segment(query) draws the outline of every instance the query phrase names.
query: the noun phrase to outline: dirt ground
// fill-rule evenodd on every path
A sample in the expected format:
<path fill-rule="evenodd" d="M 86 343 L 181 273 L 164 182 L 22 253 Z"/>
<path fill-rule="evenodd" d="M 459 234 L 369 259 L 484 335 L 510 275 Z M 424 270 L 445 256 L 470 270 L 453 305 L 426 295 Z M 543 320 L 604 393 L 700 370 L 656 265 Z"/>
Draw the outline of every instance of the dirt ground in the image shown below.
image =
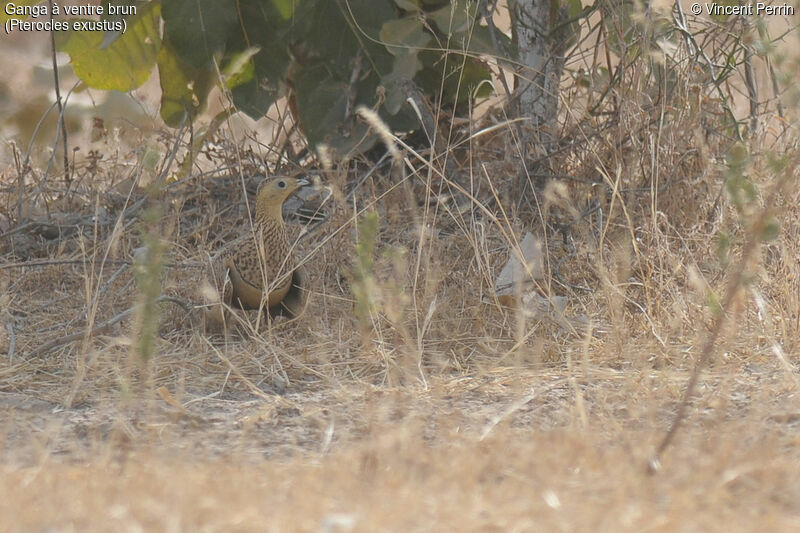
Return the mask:
<path fill-rule="evenodd" d="M 649 474 L 647 463 L 671 416 L 686 379 L 686 372 L 586 367 L 572 373 L 563 367 L 529 370 L 497 368 L 479 375 L 431 378 L 425 386 L 382 387 L 364 384 L 312 382 L 290 384 L 281 395 L 266 391 L 256 395 L 234 377 L 219 390 L 191 390 L 150 400 L 90 402 L 67 409 L 27 391 L 2 393 L 3 465 L 0 504 L 6 531 L 167 530 L 248 531 L 397 531 L 454 529 L 480 531 L 577 530 L 620 531 L 792 531 L 800 525 L 800 413 L 794 380 L 781 368 L 766 364 L 721 365 L 703 378 L 700 397 L 676 443 L 662 459 L 662 470 Z"/>

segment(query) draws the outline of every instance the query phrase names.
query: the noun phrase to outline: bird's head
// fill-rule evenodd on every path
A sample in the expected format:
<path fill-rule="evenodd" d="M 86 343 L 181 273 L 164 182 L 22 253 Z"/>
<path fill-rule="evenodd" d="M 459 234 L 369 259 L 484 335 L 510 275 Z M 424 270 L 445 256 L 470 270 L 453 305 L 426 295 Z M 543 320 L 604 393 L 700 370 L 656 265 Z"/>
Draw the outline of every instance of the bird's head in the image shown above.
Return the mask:
<path fill-rule="evenodd" d="M 284 201 L 292 194 L 300 188 L 309 184 L 308 180 L 300 178 L 284 177 L 277 177 L 268 180 L 261 184 L 258 190 L 256 200 L 256 210 L 257 216 L 274 217 L 281 218 L 281 208 Z"/>

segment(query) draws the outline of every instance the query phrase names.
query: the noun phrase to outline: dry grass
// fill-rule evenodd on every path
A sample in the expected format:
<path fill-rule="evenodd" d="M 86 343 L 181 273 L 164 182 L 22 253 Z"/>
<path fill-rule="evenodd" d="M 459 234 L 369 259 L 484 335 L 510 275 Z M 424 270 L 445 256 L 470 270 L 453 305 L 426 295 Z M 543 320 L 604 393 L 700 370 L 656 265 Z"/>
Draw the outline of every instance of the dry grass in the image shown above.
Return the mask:
<path fill-rule="evenodd" d="M 709 376 L 701 400 L 705 412 L 692 414 L 691 428 L 680 437 L 662 474 L 646 475 L 644 465 L 670 409 L 658 409 L 657 400 L 676 400 L 682 380 L 672 373 L 639 376 L 647 386 L 627 372 L 590 371 L 574 390 L 563 371 L 522 372 L 518 369 L 498 369 L 482 376 L 432 380 L 427 391 L 417 387 L 388 388 L 365 385 L 309 386 L 268 402 L 236 395 L 187 404 L 190 414 L 175 412 L 156 402 L 139 402 L 133 411 L 85 407 L 54 415 L 51 407 L 22 397 L 9 436 L 0 503 L 3 516 L 16 516 L 9 530 L 60 529 L 147 530 L 427 530 L 442 527 L 473 530 L 734 530 L 792 530 L 798 526 L 797 419 L 766 416 L 784 410 L 792 394 L 783 374 L 762 367 L 750 372 L 726 372 Z M 12 458 L 34 447 L 34 457 Z"/>
<path fill-rule="evenodd" d="M 0 425 L 0 531 L 62 530 L 353 531 L 393 530 L 786 531 L 800 529 L 800 411 L 797 360 L 800 326 L 800 200 L 795 186 L 783 188 L 772 208 L 782 231 L 747 262 L 746 283 L 725 313 L 728 319 L 685 422 L 655 475 L 646 471 L 648 461 L 671 423 L 693 367 L 716 319 L 714 294 L 722 294 L 774 182 L 795 177 L 797 136 L 790 115 L 777 120 L 775 100 L 764 97 L 760 128 L 748 142 L 749 158 L 738 175 L 729 157 L 741 147 L 724 127 L 737 98 L 721 99 L 688 57 L 676 63 L 668 102 L 648 80 L 646 59 L 628 66 L 598 115 L 584 113 L 597 94 L 577 83 L 564 85 L 563 147 L 538 165 L 536 200 L 519 202 L 514 126 L 461 140 L 500 120 L 488 114 L 453 132 L 450 156 L 459 174 L 442 178 L 443 162 L 428 164 L 410 156 L 404 173 L 378 172 L 345 201 L 345 188 L 371 167 L 364 160 L 323 175 L 336 200 L 327 227 L 301 243 L 310 275 L 311 305 L 302 319 L 223 339 L 204 335 L 180 307 L 162 302 L 154 357 L 141 360 L 142 317 L 135 313 L 101 331 L 60 344 L 57 339 L 92 328 L 142 301 L 140 286 L 128 261 L 147 240 L 140 231 L 145 205 L 159 205 L 163 215 L 154 230 L 169 246 L 160 292 L 196 303 L 200 262 L 248 220 L 243 188 L 263 163 L 222 128 L 196 165 L 238 166 L 227 181 L 208 177 L 196 166 L 190 175 L 151 199 L 133 183 L 148 171 L 142 153 L 77 159 L 73 192 L 40 169 L 12 165 L 3 173 L 0 197 L 0 352 Z M 549 276 L 534 289 L 540 294 L 568 298 L 567 321 L 526 315 L 496 304 L 494 279 L 527 230 L 545 241 Z M 742 174 L 757 192 L 738 209 L 722 184 Z M 47 212 L 69 219 L 67 226 L 21 225 L 23 219 L 46 220 Z M 371 211 L 378 215 L 374 247 L 364 245 Z M 721 234 L 730 235 L 730 264 L 716 254 Z M 597 66 L 578 52 L 593 49 L 583 42 L 569 67 Z M 176 139 L 163 135 L 160 152 L 163 163 Z M 704 42 L 711 57 L 731 43 Z M 772 153 L 788 158 L 781 169 L 769 163 Z M 177 160 L 188 157 L 184 138 Z"/>
<path fill-rule="evenodd" d="M 417 387 L 386 388 L 354 383 L 335 386 L 311 385 L 268 401 L 235 394 L 188 403 L 185 414 L 157 402 L 137 402 L 134 408 L 84 407 L 53 415 L 51 406 L 18 394 L 17 419 L 9 423 L 0 508 L 4 516 L 16 516 L 11 530 L 55 528 L 121 530 L 325 530 L 417 530 L 448 528 L 476 530 L 720 530 L 790 530 L 798 526 L 797 417 L 767 416 L 784 410 L 793 393 L 782 372 L 760 367 L 751 371 L 712 373 L 704 384 L 703 412 L 693 413 L 691 428 L 680 437 L 663 473 L 650 477 L 643 468 L 669 412 L 664 398 L 673 404 L 680 392 L 680 374 L 653 372 L 645 376 L 597 369 L 578 379 L 577 391 L 563 371 L 526 371 L 499 368 L 481 376 L 431 380 L 427 391 Z M 17 456 L 33 448 L 33 457 Z"/>

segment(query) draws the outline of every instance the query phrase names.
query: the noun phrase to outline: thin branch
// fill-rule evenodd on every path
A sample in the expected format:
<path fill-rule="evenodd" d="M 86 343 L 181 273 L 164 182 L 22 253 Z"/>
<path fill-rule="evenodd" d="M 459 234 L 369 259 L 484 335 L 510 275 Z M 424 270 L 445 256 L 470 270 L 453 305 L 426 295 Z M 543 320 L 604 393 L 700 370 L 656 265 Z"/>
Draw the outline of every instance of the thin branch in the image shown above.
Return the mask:
<path fill-rule="evenodd" d="M 64 174 L 64 178 L 68 191 L 71 184 L 71 179 L 68 152 L 68 134 L 66 128 L 64 113 L 61 96 L 57 61 L 56 56 L 55 33 L 52 28 L 54 16 L 53 13 L 53 0 L 49 0 L 49 14 L 51 26 L 50 34 L 51 48 L 51 54 L 53 66 L 55 91 L 57 104 L 59 111 L 60 128 L 62 133 Z"/>
<path fill-rule="evenodd" d="M 680 2 L 675 2 L 675 8 L 678 14 L 677 18 L 673 15 L 673 22 L 675 27 L 685 40 L 687 47 L 694 50 L 696 57 L 702 58 L 708 70 L 711 81 L 717 91 L 722 102 L 722 106 L 729 118 L 735 130 L 737 141 L 744 141 L 738 121 L 730 105 L 730 100 L 723 91 L 722 86 L 726 70 L 721 73 L 717 73 L 715 66 L 701 45 L 697 43 L 695 36 L 688 28 L 685 16 Z"/>
<path fill-rule="evenodd" d="M 80 265 L 94 263 L 93 259 L 60 259 L 36 261 L 23 262 L 0 264 L 0 270 L 16 268 L 35 267 L 40 267 L 58 265 Z M 168 262 L 163 265 L 171 268 L 204 268 L 203 262 L 192 262 L 180 263 Z M 109 265 L 135 265 L 134 261 L 126 260 L 119 260 L 106 259 L 102 262 Z"/>
<path fill-rule="evenodd" d="M 13 325 L 13 319 L 9 318 L 6 322 L 6 328 L 8 332 L 9 336 L 9 343 L 8 354 L 9 362 L 12 362 L 15 353 L 16 341 Z"/>
<path fill-rule="evenodd" d="M 35 357 L 43 355 L 55 349 L 87 336 L 93 336 L 103 332 L 141 308 L 145 304 L 138 304 L 121 312 L 110 319 L 90 329 L 86 329 L 82 331 L 62 337 L 56 338 L 35 349 L 30 353 L 29 357 Z M 155 299 L 155 303 L 166 301 L 180 306 L 187 314 L 191 314 L 191 306 L 185 302 L 179 299 L 165 295 L 161 295 Z"/>
<path fill-rule="evenodd" d="M 754 70 L 752 63 L 752 52 L 748 46 L 745 46 L 744 68 L 745 78 L 745 83 L 747 90 L 749 103 L 751 136 L 756 135 L 758 127 L 758 93 Z"/>

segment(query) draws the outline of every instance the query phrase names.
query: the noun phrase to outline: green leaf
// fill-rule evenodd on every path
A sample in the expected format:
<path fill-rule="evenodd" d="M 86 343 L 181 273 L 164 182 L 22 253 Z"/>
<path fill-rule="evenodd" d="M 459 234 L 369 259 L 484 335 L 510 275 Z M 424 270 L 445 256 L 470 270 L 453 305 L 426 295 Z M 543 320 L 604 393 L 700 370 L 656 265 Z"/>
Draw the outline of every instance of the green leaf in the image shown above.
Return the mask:
<path fill-rule="evenodd" d="M 583 5 L 581 0 L 566 0 L 567 8 L 567 12 L 570 19 L 574 19 L 579 17 L 579 15 L 584 11 Z"/>
<path fill-rule="evenodd" d="M 215 78 L 214 72 L 210 69 L 197 69 L 184 62 L 171 45 L 169 41 L 165 40 L 158 55 L 158 69 L 162 93 L 160 114 L 165 123 L 172 127 L 179 127 L 187 114 L 190 121 L 205 107 L 208 94 Z"/>
<path fill-rule="evenodd" d="M 228 61 L 222 70 L 222 74 L 225 80 L 225 84 L 227 88 L 231 89 L 248 82 L 253 79 L 255 70 L 252 59 L 260 50 L 259 46 L 250 47 L 239 53 L 234 54 Z"/>
<path fill-rule="evenodd" d="M 417 12 L 421 10 L 418 3 L 419 0 L 416 1 L 412 0 L 394 0 L 394 3 L 401 9 L 411 12 Z"/>
<path fill-rule="evenodd" d="M 319 63 L 312 67 L 303 69 L 295 80 L 295 88 L 300 125 L 310 145 L 314 147 L 322 143 L 327 144 L 338 151 L 340 155 L 345 155 L 356 149 L 363 150 L 364 146 L 359 146 L 368 133 L 367 125 L 356 121 L 354 113 L 355 109 L 351 109 L 352 98 L 355 87 L 350 88 L 347 82 L 332 77 L 325 64 Z M 366 143 L 374 144 L 374 135 Z"/>
<path fill-rule="evenodd" d="M 439 54 L 425 52 L 420 55 L 425 66 L 417 76 L 417 80 L 427 94 L 441 94 L 443 100 L 448 104 L 461 103 L 466 101 L 473 96 L 480 97 L 488 96 L 492 91 L 491 85 L 483 82 L 491 81 L 491 74 L 487 66 L 479 59 L 453 55 L 453 59 L 445 63 L 438 60 Z M 474 89 L 478 90 L 477 94 L 473 94 Z"/>
<path fill-rule="evenodd" d="M 399 82 L 406 80 L 412 80 L 416 74 L 423 66 L 416 53 L 401 55 L 396 57 L 394 63 L 394 68 L 391 74 L 382 78 L 381 83 L 387 91 L 386 95 L 385 108 L 390 114 L 395 115 L 399 112 L 405 102 L 406 96 L 399 86 Z"/>
<path fill-rule="evenodd" d="M 564 20 L 560 20 L 556 14 L 556 30 L 552 36 L 553 39 L 563 41 L 557 46 L 561 53 L 574 46 L 580 41 L 581 31 L 581 15 L 585 18 L 589 16 L 592 8 L 588 6 L 585 13 L 581 0 L 566 0 L 566 4 L 567 8 Z M 567 20 L 572 21 L 564 25 Z"/>
<path fill-rule="evenodd" d="M 453 0 L 451 4 L 428 14 L 428 19 L 435 23 L 439 30 L 446 35 L 450 36 L 456 33 L 468 31 L 470 27 L 474 24 L 477 11 L 477 2 L 466 0 Z"/>
<path fill-rule="evenodd" d="M 22 13 L 26 10 L 22 9 L 26 7 L 34 6 L 34 13 L 39 13 L 38 17 L 49 16 L 49 7 L 44 4 L 40 6 L 35 6 L 41 3 L 41 0 L 21 0 L 19 1 L 13 2 L 13 4 L 17 9 L 8 8 L 13 14 L 6 14 L 6 8 L 12 3 L 4 1 L 2 3 L 0 9 L 0 23 L 5 24 L 6 21 L 11 20 L 26 20 L 30 16 L 22 14 L 18 15 L 13 13 L 18 12 Z"/>
<path fill-rule="evenodd" d="M 495 31 L 495 38 L 497 42 L 497 48 L 495 48 L 491 35 L 491 29 L 487 26 L 483 26 L 475 25 L 469 30 L 462 33 L 454 34 L 450 43 L 450 48 L 459 51 L 465 51 L 475 54 L 479 54 L 493 56 L 507 57 L 512 45 L 511 39 L 500 31 Z"/>
<path fill-rule="evenodd" d="M 224 52 L 226 42 L 232 33 L 238 29 L 238 16 L 235 0 L 167 0 L 163 7 L 163 17 L 165 25 L 165 36 L 171 43 L 175 51 L 185 63 L 195 68 L 210 67 L 215 54 Z"/>
<path fill-rule="evenodd" d="M 295 9 L 296 4 L 296 0 L 272 0 L 273 5 L 280 15 L 283 20 L 289 20 L 293 16 Z"/>
<path fill-rule="evenodd" d="M 132 5 L 132 0 L 105 0 L 101 3 L 104 10 L 101 20 L 112 22 L 130 21 L 134 17 L 140 14 L 140 10 L 143 6 Z M 124 26 L 121 30 L 108 30 L 104 31 L 103 42 L 101 46 L 103 49 L 109 46 L 124 34 Z M 109 7 L 114 6 L 116 12 L 113 15 L 109 14 Z"/>
<path fill-rule="evenodd" d="M 638 34 L 633 15 L 634 8 L 633 3 L 627 2 L 620 2 L 618 5 L 615 1 L 614 5 L 615 11 L 615 31 L 608 32 L 608 45 L 610 50 L 622 58 L 630 58 L 636 56 L 639 52 L 639 48 L 636 44 Z"/>
<path fill-rule="evenodd" d="M 234 104 L 238 109 L 254 119 L 259 119 L 266 115 L 270 108 L 274 103 L 277 96 L 283 95 L 277 91 L 265 90 L 256 78 L 254 78 L 231 89 Z"/>
<path fill-rule="evenodd" d="M 771 173 L 775 174 L 779 174 L 784 172 L 788 168 L 790 161 L 789 155 L 783 154 L 767 153 L 767 159 L 768 167 Z"/>
<path fill-rule="evenodd" d="M 763 229 L 761 234 L 761 238 L 762 242 L 768 242 L 774 240 L 779 236 L 780 232 L 780 228 L 777 222 L 773 220 L 769 220 L 765 225 Z"/>
<path fill-rule="evenodd" d="M 730 253 L 732 246 L 732 242 L 731 235 L 726 232 L 721 232 L 718 234 L 717 245 L 717 254 L 720 264 L 724 269 L 729 264 L 730 258 Z"/>
<path fill-rule="evenodd" d="M 458 95 L 456 95 L 455 77 L 451 77 L 447 83 L 446 81 L 445 89 L 450 91 L 451 96 L 455 94 L 457 102 L 462 102 L 473 97 L 480 98 L 489 96 L 493 91 L 491 83 L 485 83 L 491 81 L 491 74 L 486 64 L 481 61 L 473 59 L 468 59 L 462 68 L 458 69 L 459 76 Z"/>
<path fill-rule="evenodd" d="M 358 224 L 358 241 L 356 248 L 358 276 L 362 279 L 372 274 L 374 259 L 375 248 L 379 226 L 378 212 L 370 211 L 363 215 Z"/>
<path fill-rule="evenodd" d="M 307 11 L 310 5 L 302 4 L 306 34 L 293 34 L 291 77 L 295 91 L 299 124 L 311 147 L 325 143 L 342 155 L 363 151 L 374 145 L 376 138 L 367 125 L 355 117 L 355 110 L 360 104 L 374 109 L 382 100 L 377 88 L 382 85 L 386 88 L 394 68 L 395 58 L 380 41 L 380 34 L 386 23 L 397 19 L 396 9 L 390 0 L 353 0 L 343 3 L 322 0 L 313 3 L 314 11 Z M 393 129 L 407 130 L 417 126 L 409 112 L 399 112 L 394 115 L 388 114 L 385 108 L 378 110 L 383 120 Z M 400 43 L 403 50 L 407 50 L 405 43 Z M 422 28 L 417 20 L 416 29 Z"/>
<path fill-rule="evenodd" d="M 395 20 L 397 16 L 390 0 L 353 0 L 341 3 L 328 0 L 320 0 L 314 12 L 309 16 L 311 23 L 305 44 L 309 47 L 309 56 L 323 59 L 331 70 L 336 72 L 336 76 L 349 80 L 357 61 L 361 62 L 360 70 L 362 75 L 366 72 L 373 71 L 380 76 L 390 73 L 392 66 L 392 56 L 381 43 L 380 32 L 386 21 Z"/>
<path fill-rule="evenodd" d="M 380 38 L 390 53 L 396 56 L 404 55 L 427 46 L 431 40 L 431 36 L 425 32 L 422 21 L 415 17 L 407 17 L 400 19 L 391 20 L 384 23 L 380 31 Z"/>
<path fill-rule="evenodd" d="M 730 149 L 726 157 L 729 168 L 730 171 L 738 175 L 742 174 L 750 159 L 747 147 L 742 142 L 736 142 Z"/>
<path fill-rule="evenodd" d="M 71 29 L 67 32 L 57 32 L 56 37 L 59 49 L 69 54 L 71 64 L 77 76 L 89 87 L 103 90 L 130 91 L 140 86 L 148 79 L 155 64 L 161 45 L 158 29 L 159 25 L 160 3 L 152 2 L 139 7 L 137 16 L 129 18 L 127 31 L 105 48 L 101 48 L 104 37 L 103 32 L 91 31 L 76 31 Z"/>
<path fill-rule="evenodd" d="M 251 57 L 252 74 L 248 66 L 237 78 L 229 81 L 234 103 L 238 109 L 255 119 L 262 118 L 277 99 L 285 95 L 286 81 L 291 60 L 288 43 L 301 42 L 308 29 L 308 10 L 313 8 L 316 0 L 294 0 L 293 15 L 289 21 L 285 21 L 272 1 L 257 3 L 251 0 L 239 3 L 241 31 L 233 32 L 225 47 L 230 51 L 240 51 L 257 46 L 262 50 Z M 299 55 L 298 50 L 292 52 Z"/>
<path fill-rule="evenodd" d="M 706 303 L 714 316 L 719 316 L 723 313 L 723 308 L 720 299 L 716 293 L 709 289 L 706 293 Z"/>

